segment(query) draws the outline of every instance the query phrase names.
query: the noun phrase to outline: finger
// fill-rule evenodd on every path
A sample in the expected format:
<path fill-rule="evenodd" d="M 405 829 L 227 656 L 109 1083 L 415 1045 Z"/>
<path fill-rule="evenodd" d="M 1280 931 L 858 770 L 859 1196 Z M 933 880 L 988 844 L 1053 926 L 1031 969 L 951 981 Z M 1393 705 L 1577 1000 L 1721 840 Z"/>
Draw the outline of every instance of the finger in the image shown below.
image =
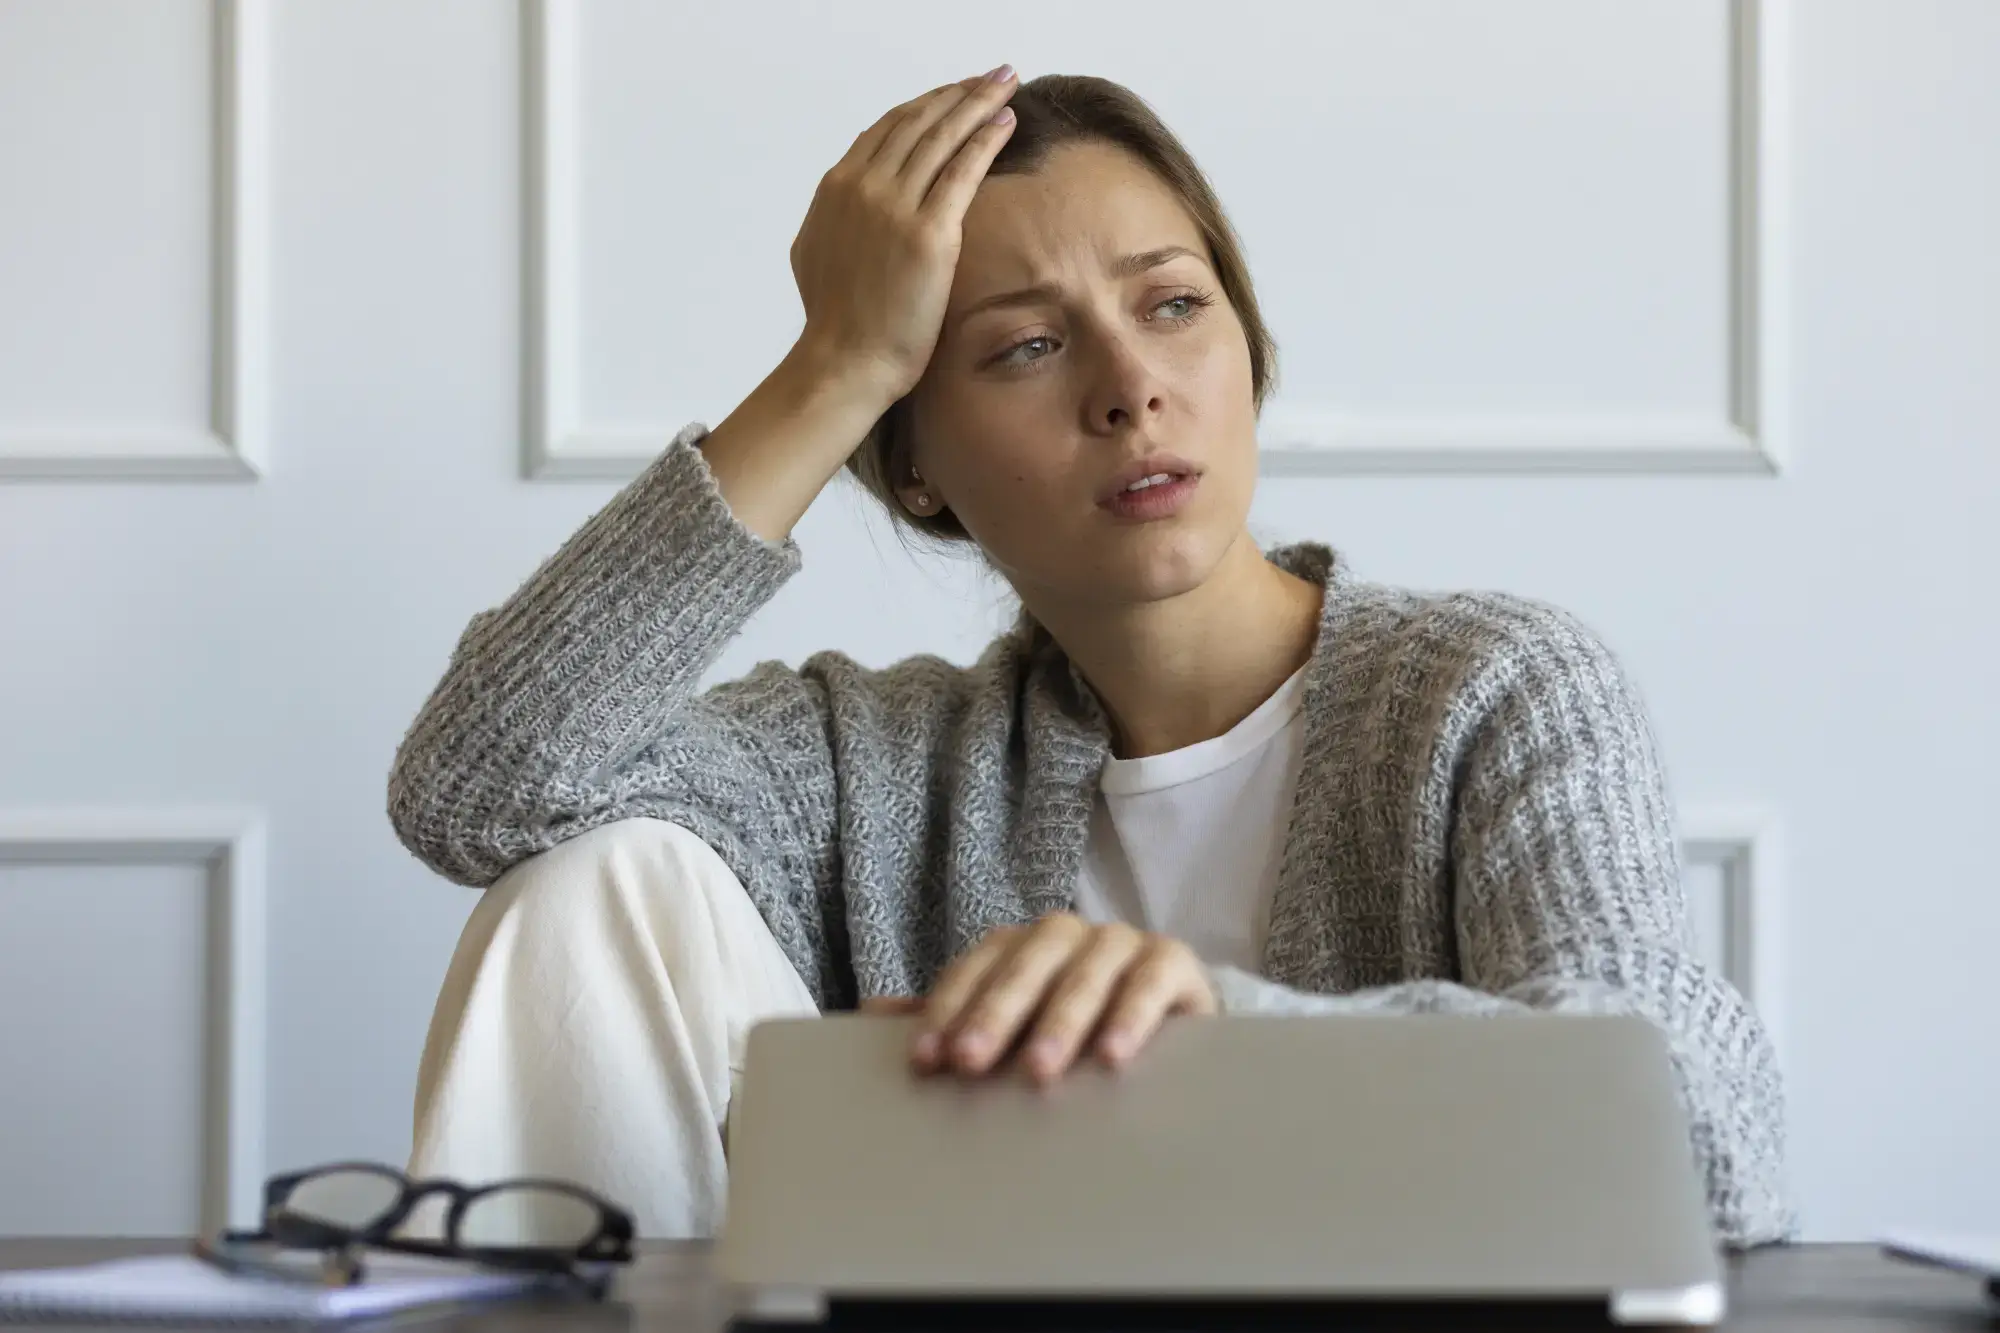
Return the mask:
<path fill-rule="evenodd" d="M 1114 927 L 1097 930 L 1088 945 L 1074 956 L 1052 985 L 1024 1053 L 1030 1074 L 1042 1083 L 1049 1083 L 1066 1071 L 1107 1012 L 1126 971 L 1141 954 L 1145 937 L 1128 927 Z"/>
<path fill-rule="evenodd" d="M 953 83 L 943 88 L 900 116 L 868 163 L 868 170 L 887 179 L 898 178 L 912 150 L 925 134 L 955 106 L 976 90 L 971 87 Z"/>
<path fill-rule="evenodd" d="M 940 172 L 981 128 L 1004 129 L 1015 117 L 1006 104 L 1017 90 L 1017 83 L 1011 73 L 1002 81 L 989 80 L 946 110 L 937 122 L 913 147 L 901 173 L 903 194 L 913 208 L 923 203 Z M 1001 125 L 994 125 L 995 116 L 1001 117 Z"/>
<path fill-rule="evenodd" d="M 964 86 L 968 81 L 941 85 L 889 109 L 872 125 L 858 136 L 838 164 L 858 170 L 866 167 L 903 118 L 930 100 L 951 89 Z"/>
<path fill-rule="evenodd" d="M 998 114 L 1002 119 L 997 122 L 990 119 L 977 128 L 940 172 L 920 206 L 920 211 L 929 215 L 962 219 L 994 159 L 1012 134 L 1016 117 L 1011 107 L 1003 107 Z"/>
<path fill-rule="evenodd" d="M 912 154 L 925 137 L 958 106 L 968 101 L 991 104 L 987 116 L 1012 89 L 1012 74 L 1003 81 L 993 80 L 990 75 L 951 85 L 901 118 L 870 162 L 869 170 L 900 178 Z"/>
<path fill-rule="evenodd" d="M 913 1059 L 920 1069 L 936 1068 L 942 1063 L 948 1030 L 965 1006 L 978 991 L 987 973 L 1001 961 L 1012 942 L 1021 932 L 1010 927 L 992 930 L 970 951 L 948 966 L 935 984 L 927 999 L 923 1021 L 913 1041 Z"/>
<path fill-rule="evenodd" d="M 1010 1047 L 1033 1015 L 1040 1009 L 1052 982 L 1089 938 L 1090 927 L 1072 915 L 1058 914 L 1043 918 L 989 971 L 980 990 L 945 1037 L 949 1059 L 961 1072 L 978 1074 L 988 1071 Z"/>
<path fill-rule="evenodd" d="M 1112 1067 L 1121 1067 L 1150 1041 L 1167 1015 L 1179 1009 L 1200 1009 L 1209 994 L 1207 977 L 1192 954 L 1183 949 L 1156 946 L 1148 950 L 1126 973 L 1099 1034 L 1097 1048 L 1099 1055 Z"/>

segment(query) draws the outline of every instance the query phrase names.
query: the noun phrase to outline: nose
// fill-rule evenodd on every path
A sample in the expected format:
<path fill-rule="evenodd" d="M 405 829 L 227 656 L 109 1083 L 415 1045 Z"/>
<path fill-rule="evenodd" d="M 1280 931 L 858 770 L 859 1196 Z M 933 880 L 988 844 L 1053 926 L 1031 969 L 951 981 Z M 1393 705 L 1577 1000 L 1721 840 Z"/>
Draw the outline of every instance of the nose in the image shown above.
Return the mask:
<path fill-rule="evenodd" d="M 1164 409 L 1165 382 L 1136 345 L 1123 336 L 1109 336 L 1100 341 L 1100 356 L 1086 404 L 1087 427 L 1094 432 L 1108 434 L 1124 432 L 1148 423 Z"/>

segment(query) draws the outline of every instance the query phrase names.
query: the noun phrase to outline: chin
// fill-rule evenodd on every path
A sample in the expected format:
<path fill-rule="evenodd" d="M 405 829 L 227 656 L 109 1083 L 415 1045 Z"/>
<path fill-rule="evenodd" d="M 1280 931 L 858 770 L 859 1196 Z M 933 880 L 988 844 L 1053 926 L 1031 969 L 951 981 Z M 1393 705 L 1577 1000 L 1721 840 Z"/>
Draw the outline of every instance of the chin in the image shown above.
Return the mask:
<path fill-rule="evenodd" d="M 1243 532 L 1241 517 L 1204 513 L 1164 522 L 1114 530 L 1083 528 L 1037 534 L 1040 539 L 1031 541 L 1025 533 L 1009 546 L 1029 554 L 1029 559 L 1010 559 L 995 547 L 983 546 L 988 561 L 1031 604 L 1044 597 L 1075 607 L 1091 606 L 1105 611 L 1174 599 L 1199 589 L 1214 576 Z"/>
<path fill-rule="evenodd" d="M 1097 561 L 1093 590 L 1098 601 L 1122 604 L 1164 601 L 1189 593 L 1205 584 L 1222 562 L 1234 536 L 1194 529 L 1171 530 L 1163 525 L 1158 532 L 1139 531 Z"/>

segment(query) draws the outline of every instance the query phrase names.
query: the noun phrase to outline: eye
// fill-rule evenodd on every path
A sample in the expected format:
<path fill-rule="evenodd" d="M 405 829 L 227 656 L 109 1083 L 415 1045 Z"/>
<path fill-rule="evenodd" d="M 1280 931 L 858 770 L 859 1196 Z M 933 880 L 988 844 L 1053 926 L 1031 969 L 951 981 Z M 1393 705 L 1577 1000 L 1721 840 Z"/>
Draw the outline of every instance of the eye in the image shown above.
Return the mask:
<path fill-rule="evenodd" d="M 1037 335 L 1014 345 L 1003 352 L 996 360 L 996 364 L 1011 366 L 1023 366 L 1041 359 L 1053 351 L 1054 339 L 1045 335 Z M 1035 354 L 1024 356 L 1020 354 L 1038 346 L 1043 349 Z"/>
<path fill-rule="evenodd" d="M 1196 291 L 1178 295 L 1159 302 L 1152 308 L 1156 318 L 1162 310 L 1170 312 L 1165 316 L 1170 323 L 1187 324 L 1200 317 L 1204 310 L 1212 304 L 1213 298 L 1204 292 Z"/>

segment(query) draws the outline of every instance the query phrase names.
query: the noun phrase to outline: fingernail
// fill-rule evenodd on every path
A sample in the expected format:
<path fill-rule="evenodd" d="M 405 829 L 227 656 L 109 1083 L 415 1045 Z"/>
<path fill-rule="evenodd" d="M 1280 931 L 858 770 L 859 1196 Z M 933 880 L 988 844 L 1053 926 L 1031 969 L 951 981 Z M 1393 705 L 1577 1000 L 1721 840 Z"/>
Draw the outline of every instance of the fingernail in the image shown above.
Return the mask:
<path fill-rule="evenodd" d="M 1003 107 L 991 117 L 989 123 L 998 126 L 1005 125 L 1012 122 L 1016 116 L 1014 110 L 1010 107 Z"/>
<path fill-rule="evenodd" d="M 1044 1037 L 1036 1040 L 1032 1045 L 1030 1053 L 1031 1059 L 1038 1065 L 1045 1066 L 1053 1063 L 1060 1055 L 1060 1041 L 1052 1037 Z"/>
<path fill-rule="evenodd" d="M 984 1056 L 991 1044 L 991 1038 L 987 1033 L 974 1031 L 961 1035 L 957 1043 L 957 1051 L 961 1056 L 974 1059 Z"/>
<path fill-rule="evenodd" d="M 939 1038 L 937 1033 L 928 1031 L 920 1034 L 916 1039 L 914 1045 L 914 1055 L 920 1060 L 927 1062 L 936 1060 L 939 1048 Z"/>
<path fill-rule="evenodd" d="M 987 79 L 994 82 L 1005 82 L 1013 77 L 1014 71 L 1011 64 L 1003 64 L 988 73 Z"/>

